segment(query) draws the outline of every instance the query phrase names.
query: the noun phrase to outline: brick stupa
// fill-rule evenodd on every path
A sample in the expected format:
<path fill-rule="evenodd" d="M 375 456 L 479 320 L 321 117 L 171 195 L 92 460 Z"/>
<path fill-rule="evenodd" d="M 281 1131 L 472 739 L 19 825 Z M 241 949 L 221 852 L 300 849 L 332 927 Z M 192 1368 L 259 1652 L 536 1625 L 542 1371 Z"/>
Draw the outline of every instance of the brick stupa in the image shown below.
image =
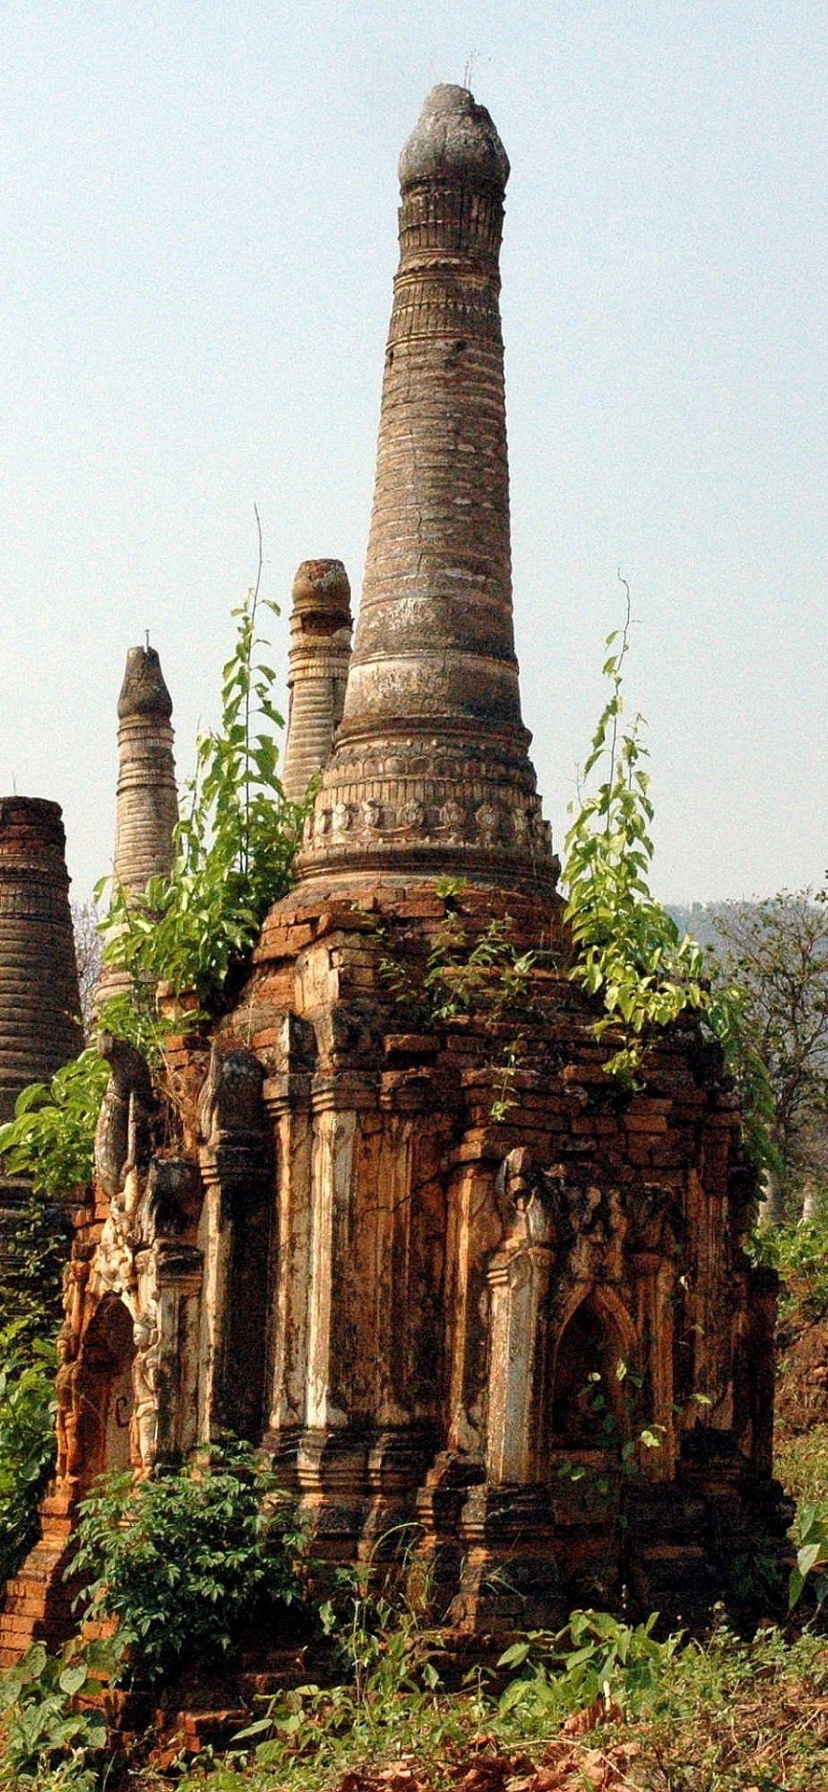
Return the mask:
<path fill-rule="evenodd" d="M 304 839 L 295 889 L 270 912 L 237 1005 L 209 1030 L 181 1035 L 169 1048 L 168 1145 L 158 1154 L 136 1124 L 118 1174 L 112 1135 L 72 1261 L 62 1370 L 59 1475 L 45 1508 L 43 1544 L 13 1586 L 1 1638 L 10 1654 L 62 1622 L 55 1564 L 92 1475 L 129 1455 L 138 1476 L 231 1429 L 259 1444 L 313 1519 L 318 1553 L 353 1560 L 411 1543 L 441 1621 L 471 1633 L 559 1623 L 574 1600 L 612 1598 L 625 1583 L 633 1606 L 691 1617 L 718 1597 L 738 1549 L 785 1529 L 771 1468 L 774 1275 L 751 1266 L 744 1250 L 755 1195 L 730 1082 L 692 1015 L 649 1043 L 640 1089 L 624 1091 L 603 1067 L 619 1041 L 595 1038 L 596 1009 L 571 978 L 553 855 L 528 756 L 513 646 L 498 254 L 508 162 L 488 113 L 461 87 L 442 86 L 431 95 L 401 160 L 400 261 L 386 361 L 375 498 L 365 583 L 343 713 Z M 507 945 L 471 987 L 451 971 L 496 924 Z M 140 1077 L 114 1088 L 112 1114 L 141 1113 Z M 422 979 L 430 957 L 445 972 L 437 1003 Z M 527 949 L 535 955 L 516 986 L 503 973 Z"/>
<path fill-rule="evenodd" d="M 334 735 L 341 722 L 351 649 L 352 622 L 350 603 L 350 586 L 344 566 L 336 559 L 318 559 L 301 563 L 295 576 L 292 595 L 288 681 L 289 707 L 282 784 L 287 800 L 302 803 L 312 780 L 329 760 Z"/>
<path fill-rule="evenodd" d="M 395 872 L 505 879 L 510 887 L 553 883 L 556 869 L 527 751 L 530 738 L 522 723 L 512 621 L 509 501 L 499 263 L 508 159 L 488 113 L 460 87 L 436 87 L 400 158 L 399 262 L 385 362 L 375 490 L 363 591 L 341 725 L 316 805 L 313 827 L 299 861 L 302 878 Z"/>
<path fill-rule="evenodd" d="M 81 1050 L 80 1003 L 65 854 L 65 837 L 60 807 L 49 800 L 14 796 L 0 799 L 0 1123 L 12 1119 L 17 1097 L 30 1083 L 46 1082 Z M 0 1175 L 0 1270 L 3 1274 L 4 1237 L 14 1230 L 18 1207 L 28 1199 L 28 1183 L 4 1173 Z"/>
<path fill-rule="evenodd" d="M 157 650 L 148 645 L 129 648 L 117 706 L 118 722 L 118 768 L 113 882 L 130 896 L 142 894 L 153 877 L 168 875 L 172 864 L 174 832 L 179 814 L 173 752 L 172 701 L 164 678 Z M 106 965 L 95 990 L 96 1006 L 130 988 L 129 973 Z"/>

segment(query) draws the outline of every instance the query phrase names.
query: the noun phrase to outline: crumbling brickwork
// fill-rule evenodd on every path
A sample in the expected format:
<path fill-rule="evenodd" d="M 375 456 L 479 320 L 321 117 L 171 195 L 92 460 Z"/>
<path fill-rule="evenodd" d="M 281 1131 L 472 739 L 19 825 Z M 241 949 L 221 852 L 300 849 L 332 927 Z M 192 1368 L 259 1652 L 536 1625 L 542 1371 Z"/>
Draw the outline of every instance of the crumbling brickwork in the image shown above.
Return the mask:
<path fill-rule="evenodd" d="M 652 1039 L 639 1090 L 623 1090 L 603 1068 L 618 1041 L 595 1038 L 596 1008 L 570 976 L 570 948 L 521 716 L 512 637 L 506 447 L 497 262 L 508 163 L 489 116 L 463 88 L 437 88 L 401 157 L 400 260 L 388 348 L 366 583 L 341 721 L 308 825 L 295 889 L 270 911 L 237 1005 L 210 1029 L 179 1004 L 180 1032 L 168 1043 L 164 1149 L 140 1062 L 113 1060 L 93 1198 L 77 1229 L 63 1342 L 59 1478 L 45 1507 L 43 1542 L 12 1589 L 0 1642 L 11 1655 L 35 1632 L 59 1629 L 54 1570 L 78 1499 L 99 1467 L 128 1459 L 140 1475 L 230 1428 L 260 1445 L 313 1517 L 320 1554 L 367 1558 L 403 1525 L 440 1617 L 468 1633 L 559 1622 L 572 1598 L 607 1596 L 624 1581 L 642 1606 L 692 1613 L 717 1595 L 727 1558 L 756 1534 L 784 1528 L 771 1468 L 774 1277 L 751 1268 L 744 1247 L 754 1193 L 730 1082 L 693 1016 Z M 472 987 L 462 985 L 462 959 L 495 925 L 500 946 Z M 507 973 L 527 951 L 533 955 L 516 982 Z"/>

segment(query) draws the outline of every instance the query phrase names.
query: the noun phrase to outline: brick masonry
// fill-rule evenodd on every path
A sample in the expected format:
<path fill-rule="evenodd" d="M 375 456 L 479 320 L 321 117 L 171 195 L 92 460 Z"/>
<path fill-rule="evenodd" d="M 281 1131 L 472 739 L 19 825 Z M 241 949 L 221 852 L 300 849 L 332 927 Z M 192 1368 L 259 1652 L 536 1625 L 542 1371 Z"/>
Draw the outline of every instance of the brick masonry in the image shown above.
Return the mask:
<path fill-rule="evenodd" d="M 649 1041 L 640 1090 L 622 1091 L 603 1067 L 617 1040 L 594 1038 L 595 1006 L 569 978 L 570 948 L 521 716 L 511 617 L 508 492 L 497 264 L 508 162 L 490 118 L 463 88 L 438 87 L 401 157 L 400 263 L 386 360 L 376 486 L 365 586 L 342 716 L 305 838 L 296 888 L 271 910 L 234 1009 L 206 1028 L 187 999 L 161 994 L 178 1028 L 168 1043 L 162 1126 L 146 1115 L 146 1079 L 136 1063 L 114 1064 L 96 1184 L 77 1220 L 58 1383 L 59 1474 L 44 1509 L 43 1541 L 16 1582 L 0 1642 L 10 1658 L 32 1634 L 60 1633 L 54 1573 L 77 1502 L 99 1468 L 129 1461 L 140 1476 L 230 1428 L 261 1446 L 314 1520 L 317 1550 L 333 1560 L 371 1557 L 401 1535 L 415 1541 L 410 1567 L 451 1629 L 472 1635 L 560 1621 L 572 1599 L 616 1598 L 625 1583 L 635 1604 L 692 1619 L 719 1595 L 738 1551 L 784 1534 L 784 1509 L 772 1473 L 774 1276 L 752 1269 L 744 1250 L 755 1191 L 731 1086 L 693 1016 Z M 495 921 L 532 967 L 508 999 L 496 964 L 465 1000 L 429 1006 L 424 976 L 449 927 L 471 947 Z"/>

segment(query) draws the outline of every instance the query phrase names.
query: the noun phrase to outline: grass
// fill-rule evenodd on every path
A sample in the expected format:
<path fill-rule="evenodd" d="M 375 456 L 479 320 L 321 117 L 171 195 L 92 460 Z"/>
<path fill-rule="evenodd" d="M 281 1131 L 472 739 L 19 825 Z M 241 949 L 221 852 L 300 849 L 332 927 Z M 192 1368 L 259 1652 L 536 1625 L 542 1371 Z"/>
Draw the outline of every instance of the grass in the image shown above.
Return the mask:
<path fill-rule="evenodd" d="M 775 1473 L 786 1489 L 799 1502 L 828 1501 L 828 1423 L 813 1424 L 809 1432 L 792 1435 L 784 1435 L 777 1440 L 775 1451 Z"/>
<path fill-rule="evenodd" d="M 191 1765 L 177 1781 L 179 1792 L 453 1792 L 575 1792 L 591 1787 L 610 1792 L 825 1792 L 828 1787 L 828 1641 L 808 1633 L 791 1642 L 770 1626 L 747 1645 L 720 1623 L 706 1644 L 658 1645 L 657 1673 L 642 1686 L 625 1687 L 622 1672 L 589 1707 L 563 1696 L 551 1699 L 546 1717 L 540 1702 L 515 1697 L 515 1686 L 531 1688 L 537 1663 L 500 1693 L 482 1680 L 456 1694 L 395 1681 L 384 1665 L 355 1692 L 354 1683 L 324 1692 L 304 1689 L 279 1702 L 272 1734 L 246 1757 Z M 145 1769 L 126 1782 L 137 1792 L 159 1792 L 171 1782 Z M 559 1663 L 562 1694 L 575 1692 L 577 1673 L 565 1660 Z"/>

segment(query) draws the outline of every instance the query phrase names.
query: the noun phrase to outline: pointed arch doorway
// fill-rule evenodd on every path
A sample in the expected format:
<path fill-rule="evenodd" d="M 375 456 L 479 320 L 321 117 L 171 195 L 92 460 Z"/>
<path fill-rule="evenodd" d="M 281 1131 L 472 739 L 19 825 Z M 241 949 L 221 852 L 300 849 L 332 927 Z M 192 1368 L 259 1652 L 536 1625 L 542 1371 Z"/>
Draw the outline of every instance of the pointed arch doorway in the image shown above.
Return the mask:
<path fill-rule="evenodd" d="M 115 1294 L 108 1294 L 101 1301 L 87 1329 L 83 1343 L 77 1383 L 77 1431 L 78 1459 L 83 1465 L 83 1480 L 90 1483 L 100 1473 L 128 1469 L 132 1464 L 130 1432 L 134 1401 L 133 1384 L 133 1365 L 135 1354 L 132 1317 L 123 1300 Z"/>

